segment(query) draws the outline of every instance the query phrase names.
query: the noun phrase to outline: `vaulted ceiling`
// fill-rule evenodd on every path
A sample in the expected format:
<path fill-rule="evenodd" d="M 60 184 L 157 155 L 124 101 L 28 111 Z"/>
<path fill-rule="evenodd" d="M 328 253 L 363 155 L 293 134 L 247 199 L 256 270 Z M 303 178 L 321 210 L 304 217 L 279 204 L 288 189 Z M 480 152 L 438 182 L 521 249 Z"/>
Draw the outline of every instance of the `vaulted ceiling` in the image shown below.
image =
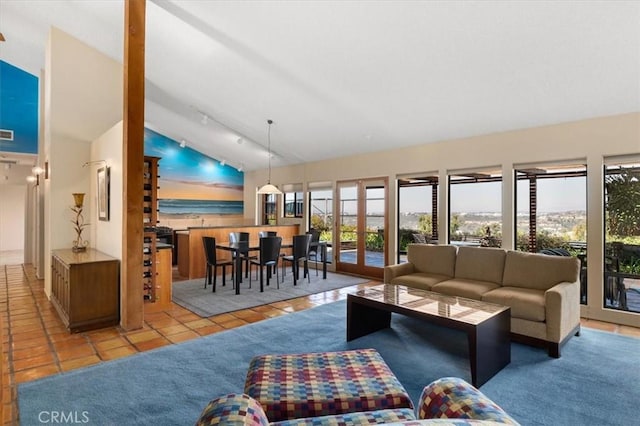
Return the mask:
<path fill-rule="evenodd" d="M 146 126 L 177 140 L 186 140 L 190 147 L 235 166 L 250 170 L 266 168 L 267 118 L 275 121 L 271 133 L 274 167 L 477 135 L 616 114 L 640 111 L 640 1 L 235 1 L 151 0 L 147 1 L 146 90 Z M 48 27 L 55 26 L 120 62 L 123 54 L 123 2 L 119 0 L 64 1 L 0 0 L 0 29 L 7 41 L 0 44 L 0 59 L 38 76 L 44 65 Z"/>

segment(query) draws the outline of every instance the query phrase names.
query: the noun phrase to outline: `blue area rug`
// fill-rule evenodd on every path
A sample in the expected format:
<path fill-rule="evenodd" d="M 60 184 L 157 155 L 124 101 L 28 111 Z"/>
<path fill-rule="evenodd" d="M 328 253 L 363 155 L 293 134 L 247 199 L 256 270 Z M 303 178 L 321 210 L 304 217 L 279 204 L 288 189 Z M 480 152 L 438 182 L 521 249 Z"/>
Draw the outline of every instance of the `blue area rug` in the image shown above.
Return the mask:
<path fill-rule="evenodd" d="M 172 346 L 19 385 L 18 396 L 21 425 L 34 425 L 54 412 L 70 413 L 94 425 L 192 425 L 209 400 L 222 394 L 242 391 L 248 362 L 256 354 L 310 352 L 372 347 L 377 349 L 417 403 L 422 388 L 431 381 L 444 376 L 459 376 L 470 382 L 467 342 L 465 334 L 394 314 L 391 328 L 349 342 L 345 341 L 346 302 L 341 301 Z M 640 394 L 640 339 L 586 329 L 581 336 L 570 339 L 559 359 L 549 358 L 544 350 L 513 343 L 512 362 L 480 389 L 524 425 L 607 425 L 636 424 Z"/>

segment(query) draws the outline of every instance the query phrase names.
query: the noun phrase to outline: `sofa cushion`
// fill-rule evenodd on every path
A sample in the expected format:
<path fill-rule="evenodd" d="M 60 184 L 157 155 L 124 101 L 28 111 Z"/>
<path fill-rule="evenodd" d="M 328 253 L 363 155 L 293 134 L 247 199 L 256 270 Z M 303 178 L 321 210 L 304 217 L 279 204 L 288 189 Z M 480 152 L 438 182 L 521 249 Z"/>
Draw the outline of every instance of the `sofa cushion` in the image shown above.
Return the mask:
<path fill-rule="evenodd" d="M 505 263 L 506 251 L 500 248 L 470 247 L 459 247 L 455 264 L 455 279 L 467 279 L 491 282 L 501 284 L 503 280 L 503 271 Z"/>
<path fill-rule="evenodd" d="M 446 276 L 447 277 L 453 277 L 456 263 L 456 247 L 449 245 L 408 244 L 407 249 L 407 261 L 413 264 L 416 272 L 420 272 Z"/>
<path fill-rule="evenodd" d="M 396 424 L 410 420 L 414 421 L 416 418 L 412 409 L 405 408 L 401 409 L 387 409 L 371 411 L 346 413 L 344 414 L 293 419 L 271 423 L 270 426 L 321 426 L 352 425 L 383 424 Z"/>
<path fill-rule="evenodd" d="M 399 285 L 426 290 L 431 290 L 434 284 L 450 279 L 450 277 L 443 275 L 439 275 L 428 273 L 414 273 L 397 277 L 391 280 L 391 284 Z"/>
<path fill-rule="evenodd" d="M 506 256 L 504 271 L 503 284 L 505 286 L 546 290 L 561 282 L 577 282 L 579 278 L 579 260 L 573 257 L 555 256 L 514 251 L 509 251 Z"/>
<path fill-rule="evenodd" d="M 485 293 L 482 297 L 482 300 L 488 302 L 511 307 L 511 317 L 524 319 L 532 321 L 545 321 L 545 292 L 542 290 L 513 287 L 501 287 Z"/>
<path fill-rule="evenodd" d="M 256 356 L 251 360 L 245 383 L 245 393 L 260 402 L 269 420 L 273 422 L 290 419 L 339 414 L 351 412 L 399 408 L 413 408 L 413 404 L 407 392 L 380 355 L 375 349 L 357 349 L 348 351 L 294 354 L 272 354 Z"/>
<path fill-rule="evenodd" d="M 245 394 L 228 394 L 212 400 L 204 409 L 196 423 L 196 426 L 215 425 L 222 424 L 232 426 L 265 426 L 269 425 L 269 421 L 260 404 L 254 399 Z"/>
<path fill-rule="evenodd" d="M 432 290 L 441 293 L 454 296 L 458 296 L 478 300 L 482 300 L 482 296 L 489 291 L 500 287 L 500 285 L 492 282 L 453 278 L 453 279 L 448 280 L 437 283 L 432 287 Z"/>
<path fill-rule="evenodd" d="M 433 382 L 424 388 L 420 398 L 420 403 L 418 407 L 418 415 L 420 419 L 452 418 L 484 420 L 507 424 L 518 425 L 518 423 L 499 406 L 470 384 L 460 378 L 452 377 L 444 377 Z"/>

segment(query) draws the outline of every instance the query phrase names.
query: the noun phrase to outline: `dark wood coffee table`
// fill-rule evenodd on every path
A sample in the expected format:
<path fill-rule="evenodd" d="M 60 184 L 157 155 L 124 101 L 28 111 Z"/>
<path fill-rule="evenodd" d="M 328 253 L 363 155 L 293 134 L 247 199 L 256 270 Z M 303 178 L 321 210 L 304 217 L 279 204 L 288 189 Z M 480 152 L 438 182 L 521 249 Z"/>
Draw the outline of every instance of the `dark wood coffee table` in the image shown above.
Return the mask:
<path fill-rule="evenodd" d="M 422 319 L 442 326 L 465 331 L 468 337 L 471 375 L 473 385 L 479 387 L 487 381 L 511 361 L 510 333 L 510 307 L 503 306 L 465 298 L 441 294 L 399 285 L 385 284 L 363 289 L 347 295 L 347 342 L 390 326 L 392 312 Z"/>

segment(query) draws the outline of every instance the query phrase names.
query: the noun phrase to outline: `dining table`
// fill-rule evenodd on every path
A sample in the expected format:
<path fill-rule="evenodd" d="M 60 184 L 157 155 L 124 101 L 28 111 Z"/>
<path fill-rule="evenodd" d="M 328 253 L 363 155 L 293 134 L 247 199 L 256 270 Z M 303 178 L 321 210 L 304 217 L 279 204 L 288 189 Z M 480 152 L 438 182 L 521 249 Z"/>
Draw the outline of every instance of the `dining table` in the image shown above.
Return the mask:
<path fill-rule="evenodd" d="M 216 243 L 216 248 L 220 250 L 227 251 L 233 253 L 235 273 L 234 275 L 235 285 L 235 291 L 236 295 L 240 295 L 240 285 L 242 282 L 242 268 L 243 256 L 247 255 L 251 252 L 260 251 L 260 245 L 259 240 L 249 240 L 251 241 L 246 241 L 228 242 L 230 241 Z M 327 279 L 327 250 L 328 242 L 324 241 L 320 241 L 315 243 L 320 249 L 322 265 L 322 278 Z M 290 238 L 282 241 L 281 248 L 293 248 L 293 239 Z"/>

